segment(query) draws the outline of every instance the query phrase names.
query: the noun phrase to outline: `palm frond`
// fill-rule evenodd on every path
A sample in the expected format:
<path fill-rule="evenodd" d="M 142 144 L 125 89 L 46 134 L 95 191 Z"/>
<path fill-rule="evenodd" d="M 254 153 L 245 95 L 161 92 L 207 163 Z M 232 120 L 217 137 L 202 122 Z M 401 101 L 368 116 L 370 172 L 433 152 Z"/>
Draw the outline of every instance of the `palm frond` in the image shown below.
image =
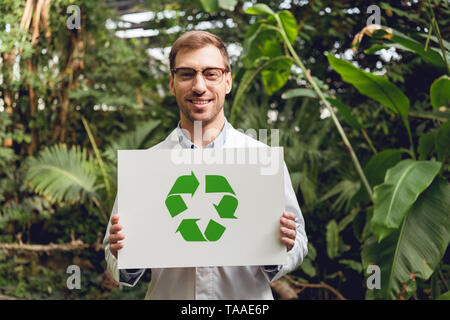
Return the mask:
<path fill-rule="evenodd" d="M 40 152 L 37 158 L 33 157 L 28 160 L 28 164 L 29 168 L 26 173 L 25 179 L 37 193 L 41 194 L 47 197 L 50 201 L 55 202 L 65 201 L 70 203 L 79 202 L 83 203 L 88 199 L 92 199 L 95 195 L 95 191 L 99 187 L 96 183 L 95 165 L 93 161 L 88 157 L 86 152 L 78 147 L 74 147 L 69 151 L 65 145 L 56 145 Z"/>
<path fill-rule="evenodd" d="M 354 181 L 345 179 L 342 180 L 318 200 L 323 201 L 327 199 L 337 195 L 337 197 L 332 206 L 332 210 L 333 209 L 341 210 L 345 204 L 345 210 L 348 210 L 351 200 L 359 190 L 361 185 L 360 186 L 360 181 Z"/>
<path fill-rule="evenodd" d="M 137 126 L 135 130 L 123 134 L 115 141 L 110 144 L 105 151 L 104 156 L 109 160 L 115 164 L 117 160 L 117 150 L 134 149 L 141 149 L 149 147 L 146 143 L 149 137 L 153 130 L 159 126 L 161 122 L 160 120 L 151 120 Z"/>

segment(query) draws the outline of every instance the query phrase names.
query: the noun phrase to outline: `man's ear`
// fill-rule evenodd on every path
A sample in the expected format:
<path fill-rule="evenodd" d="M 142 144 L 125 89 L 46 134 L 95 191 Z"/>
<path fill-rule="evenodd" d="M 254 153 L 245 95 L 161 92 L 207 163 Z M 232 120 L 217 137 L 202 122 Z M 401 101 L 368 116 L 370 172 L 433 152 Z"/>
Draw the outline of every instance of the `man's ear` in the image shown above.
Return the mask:
<path fill-rule="evenodd" d="M 175 95 L 174 85 L 173 81 L 173 77 L 174 76 L 170 75 L 169 82 L 170 93 L 173 95 Z"/>
<path fill-rule="evenodd" d="M 232 88 L 232 79 L 231 72 L 227 72 L 229 73 L 226 73 L 226 94 L 230 93 Z"/>

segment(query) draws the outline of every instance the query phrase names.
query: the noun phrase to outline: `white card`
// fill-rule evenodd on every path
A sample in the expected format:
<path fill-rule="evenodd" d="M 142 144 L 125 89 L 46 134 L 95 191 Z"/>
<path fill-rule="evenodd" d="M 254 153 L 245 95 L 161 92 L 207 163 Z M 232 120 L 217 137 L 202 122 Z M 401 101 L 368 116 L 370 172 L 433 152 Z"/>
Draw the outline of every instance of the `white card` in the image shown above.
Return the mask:
<path fill-rule="evenodd" d="M 280 219 L 285 207 L 283 153 L 283 147 L 271 147 L 269 148 L 226 148 L 150 150 L 119 150 L 118 155 L 118 212 L 125 237 L 123 241 L 124 247 L 118 254 L 118 265 L 119 269 L 134 268 L 152 268 L 218 266 L 263 265 L 276 265 L 285 264 L 287 258 L 285 245 L 280 242 Z"/>

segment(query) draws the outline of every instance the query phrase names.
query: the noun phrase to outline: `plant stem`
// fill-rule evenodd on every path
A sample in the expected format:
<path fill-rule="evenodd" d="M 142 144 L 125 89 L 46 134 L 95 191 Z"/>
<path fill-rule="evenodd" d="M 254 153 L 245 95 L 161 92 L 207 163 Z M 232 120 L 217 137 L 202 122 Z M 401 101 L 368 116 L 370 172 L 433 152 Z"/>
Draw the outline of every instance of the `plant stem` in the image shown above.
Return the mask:
<path fill-rule="evenodd" d="M 86 119 L 81 114 L 81 118 L 86 131 L 95 153 L 97 160 L 98 161 L 105 185 L 108 201 L 111 197 L 111 190 L 108 177 L 107 177 L 102 158 L 98 149 L 97 144 L 96 144 L 93 136 Z"/>
<path fill-rule="evenodd" d="M 408 113 L 408 117 L 425 119 L 434 120 L 441 122 L 446 122 L 447 120 L 446 118 L 437 116 L 438 115 L 430 114 L 426 114 L 412 113 Z"/>
<path fill-rule="evenodd" d="M 102 208 L 99 201 L 98 200 L 95 196 L 92 199 L 95 204 L 99 209 L 105 222 L 108 222 L 108 218 Z"/>
<path fill-rule="evenodd" d="M 363 135 L 367 142 L 368 142 L 369 146 L 374 154 L 378 153 L 377 152 L 377 151 L 373 145 L 373 144 L 371 140 L 364 129 L 362 128 L 360 129 Z"/>
<path fill-rule="evenodd" d="M 298 56 L 290 43 L 284 30 L 282 24 L 278 15 L 275 15 L 278 25 L 277 31 L 280 32 L 288 48 L 296 63 L 301 69 L 306 76 L 311 85 L 315 91 L 330 113 L 332 119 L 346 147 L 349 152 L 358 173 L 370 197 L 372 202 L 374 201 L 372 190 L 362 169 L 358 159 L 351 144 L 348 139 L 330 104 L 326 99 L 323 93 L 316 83 L 311 77 L 310 70 L 305 67 Z"/>
<path fill-rule="evenodd" d="M 449 291 L 449 287 L 448 286 L 447 281 L 444 276 L 442 272 L 442 270 L 443 269 L 439 268 L 439 276 L 441 279 L 441 281 L 446 289 L 446 291 Z"/>
<path fill-rule="evenodd" d="M 428 34 L 425 45 L 424 51 L 428 51 L 428 48 L 430 39 L 433 29 L 433 24 L 431 21 L 429 28 L 430 28 Z"/>
<path fill-rule="evenodd" d="M 431 296 L 433 300 L 436 300 L 437 296 L 438 298 L 440 294 L 440 287 L 438 281 L 438 270 L 435 270 L 431 277 Z"/>
<path fill-rule="evenodd" d="M 415 159 L 416 159 L 415 153 L 415 149 L 414 146 L 411 132 L 408 119 L 406 115 L 405 117 L 402 116 L 403 121 L 407 130 L 409 141 L 411 149 L 411 154 L 414 160 Z"/>
<path fill-rule="evenodd" d="M 430 9 L 432 22 L 431 20 L 431 22 L 434 27 L 437 38 L 438 36 L 440 46 L 442 51 L 443 58 L 445 62 L 447 70 L 447 72 L 450 76 L 450 67 L 447 58 L 447 56 L 445 48 L 443 44 L 442 38 L 438 24 L 434 12 L 432 5 L 430 0 L 428 0 L 428 4 Z"/>

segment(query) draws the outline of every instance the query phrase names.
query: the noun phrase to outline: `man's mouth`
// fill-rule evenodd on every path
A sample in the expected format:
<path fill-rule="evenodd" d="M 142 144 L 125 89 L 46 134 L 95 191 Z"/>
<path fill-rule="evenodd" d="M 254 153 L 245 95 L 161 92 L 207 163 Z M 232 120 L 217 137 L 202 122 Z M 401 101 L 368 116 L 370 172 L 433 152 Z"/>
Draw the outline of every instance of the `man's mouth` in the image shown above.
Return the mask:
<path fill-rule="evenodd" d="M 192 99 L 187 99 L 189 102 L 195 105 L 200 106 L 205 105 L 212 101 L 212 99 L 204 99 L 200 100 Z"/>

